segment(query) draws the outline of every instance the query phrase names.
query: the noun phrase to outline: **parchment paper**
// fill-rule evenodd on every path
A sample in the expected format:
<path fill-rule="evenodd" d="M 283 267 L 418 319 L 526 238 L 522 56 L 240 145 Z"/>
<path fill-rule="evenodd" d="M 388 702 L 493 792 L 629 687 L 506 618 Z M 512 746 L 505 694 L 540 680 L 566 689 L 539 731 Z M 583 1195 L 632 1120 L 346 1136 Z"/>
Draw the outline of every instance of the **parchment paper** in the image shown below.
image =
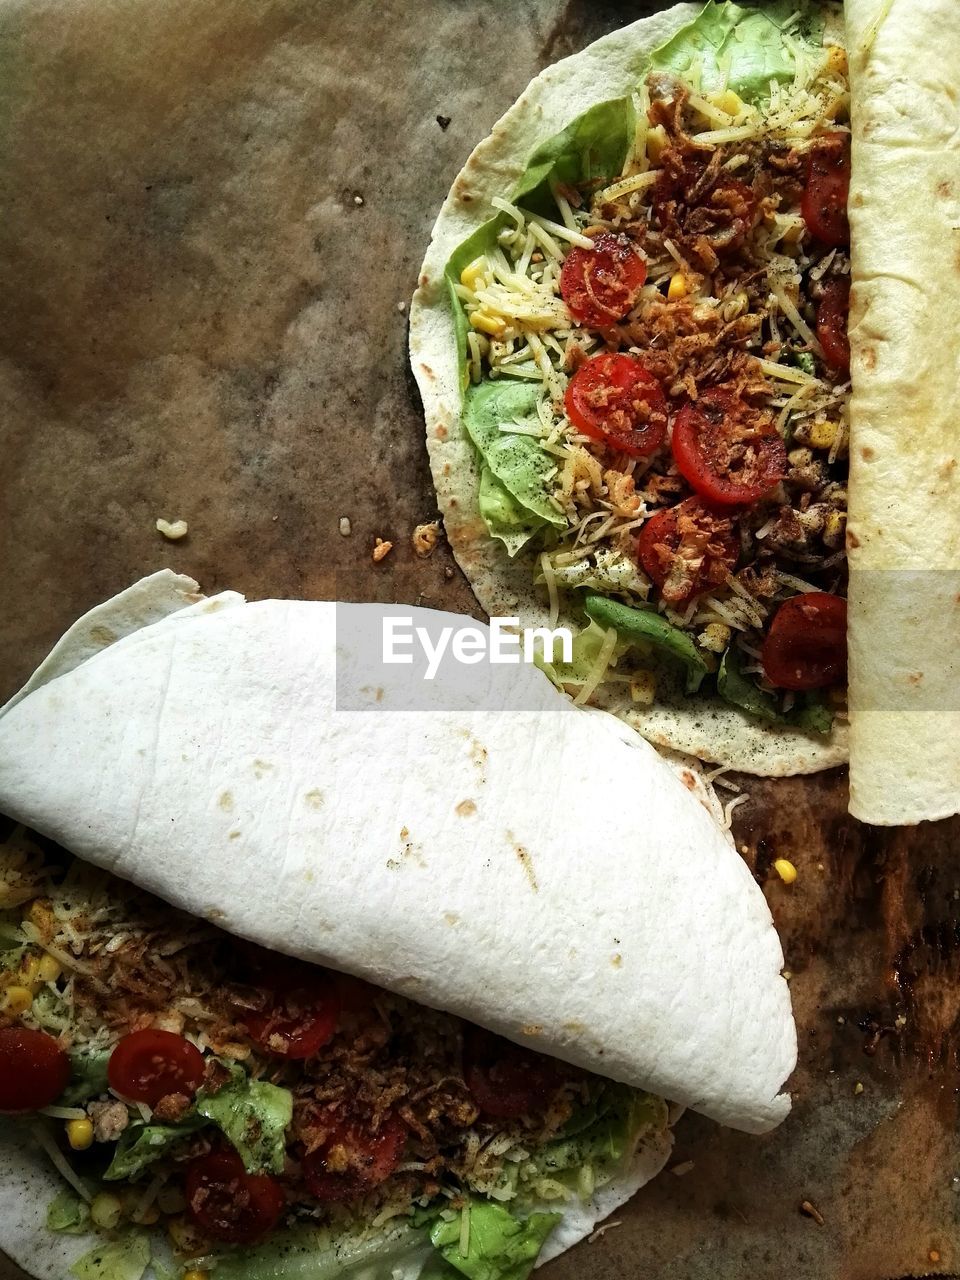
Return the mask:
<path fill-rule="evenodd" d="M 4 124 L 0 190 L 0 698 L 10 695 L 73 618 L 142 574 L 168 563 L 215 590 L 228 584 L 250 595 L 399 599 L 470 612 L 477 608 L 444 547 L 421 561 L 408 545 L 413 526 L 435 515 L 418 406 L 405 363 L 405 317 L 397 305 L 411 294 L 433 217 L 465 155 L 543 65 L 655 7 L 569 0 L 430 0 L 342 5 L 325 0 L 10 0 L 0 7 L 0 110 Z M 546 1268 L 545 1280 L 883 1280 L 960 1271 L 960 1153 L 954 1132 L 960 924 L 959 822 L 877 834 L 847 818 L 845 774 L 747 784 L 750 799 L 735 811 L 739 839 L 767 892 L 782 931 L 802 1043 L 793 1114 L 780 1131 L 758 1140 L 683 1118 L 674 1167 L 644 1192 L 602 1237 Z M 187 540 L 169 545 L 153 528 L 157 516 L 189 521 Z M 797 884 L 785 888 L 770 867 L 782 855 L 799 867 Z M 378 565 L 370 559 L 376 536 L 396 544 Z M 805 1200 L 824 1223 L 799 1212 Z"/>

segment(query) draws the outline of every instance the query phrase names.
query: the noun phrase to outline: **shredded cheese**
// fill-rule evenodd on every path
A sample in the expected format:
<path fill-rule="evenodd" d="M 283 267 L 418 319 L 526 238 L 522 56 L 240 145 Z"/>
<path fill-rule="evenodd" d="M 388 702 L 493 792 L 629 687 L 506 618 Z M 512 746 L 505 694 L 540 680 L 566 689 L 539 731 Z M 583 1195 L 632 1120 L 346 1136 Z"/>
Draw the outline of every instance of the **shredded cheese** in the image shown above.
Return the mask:
<path fill-rule="evenodd" d="M 582 687 L 574 699 L 575 704 L 582 705 L 587 702 L 602 681 L 610 665 L 618 642 L 618 636 L 615 628 L 609 628 L 601 645 L 594 663 Z"/>

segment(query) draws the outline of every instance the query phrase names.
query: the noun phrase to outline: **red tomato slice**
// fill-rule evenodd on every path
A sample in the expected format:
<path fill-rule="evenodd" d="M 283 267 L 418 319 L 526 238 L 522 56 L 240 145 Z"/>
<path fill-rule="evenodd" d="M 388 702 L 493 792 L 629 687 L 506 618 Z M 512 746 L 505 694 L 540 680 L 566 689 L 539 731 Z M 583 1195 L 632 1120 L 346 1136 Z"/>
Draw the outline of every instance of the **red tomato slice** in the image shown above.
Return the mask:
<path fill-rule="evenodd" d="M 605 328 L 624 318 L 632 307 L 636 294 L 645 282 L 647 273 L 646 263 L 628 238 L 608 232 L 602 232 L 594 238 L 594 248 L 590 250 L 575 245 L 565 258 L 560 277 L 561 294 L 573 318 L 578 324 L 592 328 Z"/>
<path fill-rule="evenodd" d="M 407 1128 L 399 1117 L 389 1113 L 382 1122 L 376 1134 L 370 1134 L 351 1122 L 338 1122 L 324 1145 L 304 1157 L 302 1168 L 307 1187 L 313 1197 L 324 1203 L 341 1202 L 358 1199 L 386 1180 L 398 1165 L 407 1137 Z"/>
<path fill-rule="evenodd" d="M 331 1040 L 337 1029 L 340 1011 L 340 1000 L 332 983 L 328 990 L 322 992 L 297 988 L 279 994 L 270 1008 L 263 1012 L 244 1014 L 243 1021 L 251 1038 L 266 1052 L 281 1057 L 299 1060 L 311 1057 Z"/>
<path fill-rule="evenodd" d="M 728 389 L 716 388 L 704 392 L 698 401 L 686 403 L 674 422 L 671 444 L 674 459 L 681 474 L 696 492 L 710 503 L 741 506 L 755 502 L 781 480 L 787 472 L 786 449 L 773 420 L 767 415 L 754 409 Z"/>
<path fill-rule="evenodd" d="M 848 134 L 834 133 L 825 136 L 808 155 L 806 186 L 801 204 L 802 215 L 811 234 L 824 245 L 836 247 L 848 244 L 850 236 L 847 210 L 850 176 L 850 146 Z"/>
<path fill-rule="evenodd" d="M 152 1107 L 168 1094 L 181 1093 L 192 1097 L 204 1079 L 204 1062 L 201 1053 L 190 1041 L 172 1032 L 152 1028 L 130 1033 L 122 1038 L 112 1052 L 108 1065 L 108 1079 L 111 1087 L 123 1097 L 142 1102 Z"/>
<path fill-rule="evenodd" d="M 739 552 L 739 543 L 729 519 L 708 508 L 696 498 L 689 498 L 673 507 L 663 509 L 652 516 L 641 527 L 637 541 L 637 552 L 643 569 L 660 590 L 663 599 L 675 604 L 687 602 L 695 595 L 722 584 L 736 563 Z"/>
<path fill-rule="evenodd" d="M 817 310 L 817 336 L 828 364 L 839 372 L 849 372 L 850 360 L 850 346 L 847 332 L 851 283 L 849 277 L 835 277 L 825 283 L 822 297 Z"/>
<path fill-rule="evenodd" d="M 191 1162 L 186 1171 L 186 1195 L 189 1215 L 199 1228 L 215 1239 L 229 1243 L 244 1244 L 256 1243 L 276 1226 L 284 1212 L 286 1201 L 280 1185 L 268 1174 L 248 1175 L 239 1156 L 232 1149 L 209 1153 Z"/>
<path fill-rule="evenodd" d="M 53 1037 L 43 1032 L 19 1026 L 0 1028 L 0 1113 L 15 1113 L 31 1111 L 53 1104 L 67 1086 L 71 1072 L 70 1060 Z"/>
<path fill-rule="evenodd" d="M 845 677 L 847 657 L 846 636 L 847 602 L 842 597 L 827 593 L 806 593 L 788 599 L 779 609 L 773 619 L 761 648 L 761 660 L 766 677 L 774 686 L 797 691 L 816 689 L 839 683 Z"/>
<path fill-rule="evenodd" d="M 624 354 L 605 353 L 583 362 L 569 382 L 565 396 L 565 409 L 570 420 L 582 433 L 632 457 L 645 456 L 655 451 L 663 442 L 667 425 L 666 401 L 659 383 L 637 360 Z"/>
<path fill-rule="evenodd" d="M 483 1116 L 490 1119 L 511 1120 L 532 1113 L 542 1112 L 565 1077 L 559 1063 L 477 1027 L 466 1025 L 464 1029 L 463 1066 L 465 1083 Z"/>

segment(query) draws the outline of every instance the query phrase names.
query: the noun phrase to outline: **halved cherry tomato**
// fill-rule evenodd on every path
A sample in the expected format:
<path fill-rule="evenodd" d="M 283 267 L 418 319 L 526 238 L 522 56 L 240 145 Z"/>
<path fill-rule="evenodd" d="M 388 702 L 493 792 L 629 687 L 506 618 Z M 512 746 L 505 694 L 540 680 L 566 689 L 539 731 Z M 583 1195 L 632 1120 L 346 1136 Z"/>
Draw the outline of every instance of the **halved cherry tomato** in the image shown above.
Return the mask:
<path fill-rule="evenodd" d="M 248 1244 L 256 1243 L 275 1227 L 283 1214 L 286 1203 L 281 1186 L 268 1174 L 247 1174 L 239 1155 L 230 1149 L 210 1153 L 192 1161 L 186 1171 L 186 1196 L 189 1215 L 200 1229 L 215 1239 L 229 1243 Z"/>
<path fill-rule="evenodd" d="M 847 209 L 850 178 L 850 146 L 848 134 L 834 133 L 825 136 L 808 155 L 806 187 L 801 202 L 801 212 L 808 229 L 815 238 L 826 246 L 837 247 L 848 244 L 850 236 Z"/>
<path fill-rule="evenodd" d="M 483 1116 L 493 1119 L 512 1120 L 527 1114 L 542 1112 L 565 1077 L 559 1063 L 472 1025 L 464 1026 L 463 1066 L 465 1083 Z"/>
<path fill-rule="evenodd" d="M 779 609 L 773 619 L 761 649 L 761 660 L 766 677 L 774 686 L 797 691 L 816 689 L 839 683 L 845 675 L 847 658 L 846 637 L 847 602 L 835 594 L 814 592 L 798 595 L 787 600 Z"/>
<path fill-rule="evenodd" d="M 565 395 L 565 409 L 570 420 L 582 433 L 632 457 L 645 456 L 655 451 L 663 442 L 667 426 L 666 402 L 660 384 L 636 359 L 624 354 L 605 353 L 585 361 L 570 380 Z"/>
<path fill-rule="evenodd" d="M 851 283 L 849 277 L 835 277 L 825 283 L 822 297 L 817 310 L 817 336 L 828 364 L 839 372 L 848 372 L 850 364 L 850 345 L 847 331 Z"/>
<path fill-rule="evenodd" d="M 736 563 L 739 552 L 739 543 L 729 518 L 711 510 L 696 498 L 689 498 L 675 506 L 658 511 L 642 525 L 637 541 L 637 552 L 643 569 L 660 590 L 663 599 L 675 604 L 683 603 L 700 593 L 722 584 Z"/>
<path fill-rule="evenodd" d="M 407 1137 L 407 1129 L 402 1120 L 391 1113 L 383 1119 L 376 1134 L 367 1133 L 354 1122 L 342 1121 L 335 1125 L 323 1146 L 304 1157 L 302 1168 L 308 1189 L 315 1199 L 326 1203 L 354 1200 L 366 1194 L 387 1179 L 398 1165 Z"/>
<path fill-rule="evenodd" d="M 108 1063 L 108 1079 L 111 1087 L 124 1097 L 154 1106 L 166 1095 L 177 1093 L 193 1096 L 204 1079 L 204 1060 L 199 1050 L 182 1036 L 163 1030 L 150 1028 L 125 1035 L 114 1048 Z"/>
<path fill-rule="evenodd" d="M 685 405 L 674 422 L 671 444 L 674 459 L 681 474 L 696 492 L 709 502 L 722 505 L 749 505 L 780 482 L 787 470 L 786 448 L 774 422 L 768 415 L 753 408 L 731 391 L 721 387 L 705 391 L 698 400 Z"/>
<path fill-rule="evenodd" d="M 70 1060 L 53 1037 L 43 1032 L 19 1026 L 0 1028 L 0 1113 L 18 1113 L 36 1110 L 53 1104 L 66 1087 L 71 1073 Z"/>
<path fill-rule="evenodd" d="M 578 324 L 593 328 L 604 328 L 616 323 L 630 311 L 636 294 L 645 282 L 647 273 L 646 263 L 628 238 L 608 232 L 602 232 L 594 238 L 594 248 L 589 250 L 578 246 L 573 247 L 566 256 L 560 275 L 561 294 L 573 318 Z"/>
<path fill-rule="evenodd" d="M 266 1011 L 245 1013 L 242 1020 L 251 1038 L 265 1051 L 280 1057 L 299 1060 L 311 1057 L 331 1040 L 336 1031 L 340 1013 L 340 999 L 333 984 L 321 991 L 300 987 L 280 993 Z"/>

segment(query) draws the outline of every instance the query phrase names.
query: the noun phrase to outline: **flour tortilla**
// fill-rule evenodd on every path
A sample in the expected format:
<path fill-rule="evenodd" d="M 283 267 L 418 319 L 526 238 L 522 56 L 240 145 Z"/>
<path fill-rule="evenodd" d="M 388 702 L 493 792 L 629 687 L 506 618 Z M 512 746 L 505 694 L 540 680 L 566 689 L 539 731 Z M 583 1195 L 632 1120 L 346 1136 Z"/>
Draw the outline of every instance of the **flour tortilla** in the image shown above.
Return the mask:
<path fill-rule="evenodd" d="M 464 1016 L 510 1038 L 750 1131 L 765 1131 L 785 1117 L 790 1099 L 778 1091 L 794 1066 L 796 1044 L 779 943 L 763 895 L 715 822 L 647 743 L 608 716 L 576 709 L 533 667 L 443 665 L 434 682 L 412 682 L 409 666 L 371 668 L 364 638 L 378 634 L 385 606 L 279 601 L 249 603 L 227 593 L 188 606 L 129 635 L 30 692 L 0 717 L 0 809 L 89 860 L 230 931 Z M 431 633 L 465 621 L 455 615 L 404 609 Z M 343 710 L 347 697 L 367 709 Z M 489 710 L 499 701 L 521 710 Z"/>
<path fill-rule="evenodd" d="M 957 409 L 960 392 L 960 123 L 957 88 L 960 59 L 960 23 L 955 0 L 848 0 L 853 110 L 853 175 L 850 203 L 853 248 L 851 458 L 849 518 L 850 605 L 851 812 L 865 822 L 900 825 L 945 817 L 960 810 L 960 424 Z"/>
<path fill-rule="evenodd" d="M 412 365 L 424 404 L 427 446 L 446 533 L 458 561 L 483 608 L 492 616 L 519 616 L 524 625 L 545 625 L 549 617 L 546 603 L 534 585 L 533 555 L 521 553 L 511 560 L 501 544 L 490 537 L 478 509 L 479 466 L 473 448 L 460 423 L 460 380 L 453 320 L 442 273 L 452 252 L 493 213 L 491 198 L 507 195 L 525 168 L 533 150 L 593 105 L 629 93 L 641 80 L 649 54 L 699 14 L 700 4 L 681 4 L 623 28 L 543 71 L 474 151 L 454 183 L 437 219 L 411 308 L 410 347 Z M 640 708 L 620 689 L 600 690 L 599 703 L 628 722 L 655 744 L 759 775 L 780 776 L 813 772 L 844 763 L 847 758 L 847 727 L 840 725 L 826 738 L 796 729 L 762 725 L 718 697 L 686 697 L 681 686 L 671 689 L 664 675 L 654 707 Z"/>
<path fill-rule="evenodd" d="M 379 633 L 383 607 L 341 605 L 275 601 L 248 604 L 232 591 L 206 600 L 193 581 L 166 571 L 144 580 L 79 620 L 0 715 L 0 808 L 91 861 L 226 929 L 275 949 L 347 971 L 614 1078 L 636 1083 L 744 1130 L 766 1131 L 786 1116 L 790 1098 L 778 1091 L 796 1062 L 796 1041 L 779 944 L 763 895 L 697 795 L 696 776 L 680 763 L 681 777 L 619 719 L 572 707 L 534 668 L 489 668 L 469 680 L 466 707 L 462 678 L 442 672 L 426 694 L 428 710 L 410 710 L 410 667 L 370 672 L 368 637 Z M 0 1245 L 37 1277 L 56 1279 L 95 1239 L 52 1235 L 43 1226 L 45 1208 L 60 1184 L 24 1125 L 7 1125 L 0 1138 Z M 569 1204 L 540 1256 L 544 1262 L 582 1239 L 665 1165 L 673 1143 L 669 1130 L 645 1140 L 627 1171 L 585 1203 Z M 464 619 L 412 608 L 408 613 L 431 633 Z M 397 1274 L 416 1280 L 421 1258 L 399 1260 Z M 622 810 L 621 778 L 629 776 L 633 819 Z M 518 712 L 485 710 L 505 693 Z M 359 696 L 368 710 L 336 709 Z"/>

